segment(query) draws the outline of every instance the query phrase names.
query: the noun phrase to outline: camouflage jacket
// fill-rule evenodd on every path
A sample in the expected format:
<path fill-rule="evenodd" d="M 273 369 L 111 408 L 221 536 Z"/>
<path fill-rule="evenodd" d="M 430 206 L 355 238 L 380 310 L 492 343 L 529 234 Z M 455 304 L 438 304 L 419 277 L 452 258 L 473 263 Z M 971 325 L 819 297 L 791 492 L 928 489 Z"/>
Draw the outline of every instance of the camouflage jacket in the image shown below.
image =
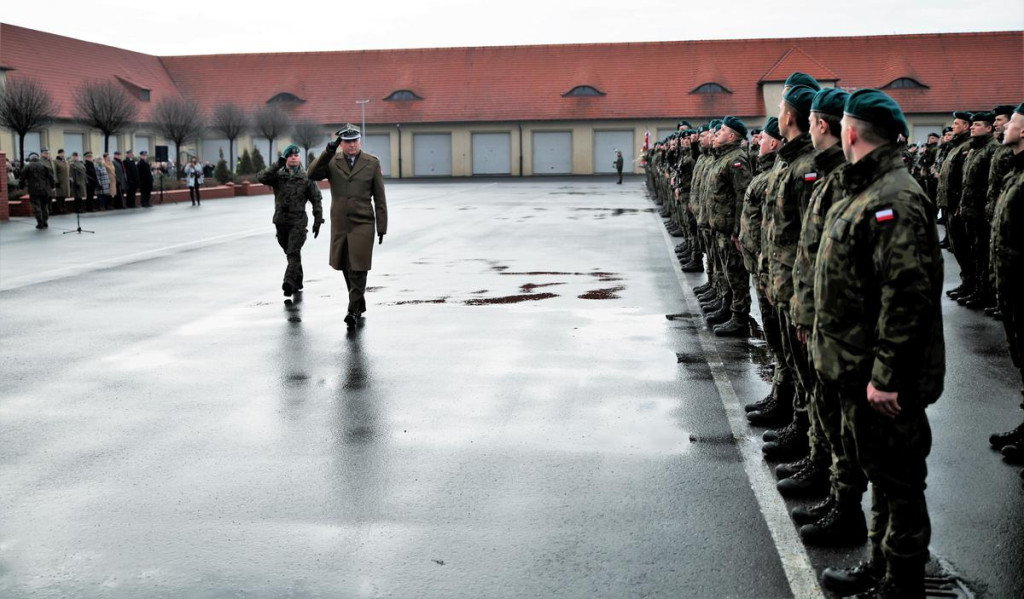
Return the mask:
<path fill-rule="evenodd" d="M 848 197 L 827 214 L 826 233 L 819 247 L 814 282 L 815 320 L 810 348 L 816 370 L 824 381 L 863 391 L 869 380 L 878 390 L 898 392 L 904 408 L 909 400 L 922 405 L 935 401 L 942 393 L 945 370 L 945 355 L 940 298 L 943 279 L 943 266 L 935 219 L 935 209 L 905 168 L 897 146 L 890 144 L 876 149 L 858 162 L 842 168 L 841 182 Z"/>
<path fill-rule="evenodd" d="M 758 158 L 758 173 L 752 179 L 746 190 L 741 211 L 738 237 L 741 247 L 741 252 L 746 270 L 752 274 L 757 274 L 758 258 L 761 248 L 762 224 L 764 205 L 770 170 L 774 164 L 778 153 L 773 152 L 765 156 Z"/>
<path fill-rule="evenodd" d="M 776 159 L 767 173 L 765 196 L 762 212 L 761 237 L 761 247 L 758 255 L 756 269 L 759 287 L 763 288 L 767 298 L 774 304 L 775 298 L 771 283 L 771 259 L 774 248 L 775 226 L 774 228 L 775 212 L 774 199 L 777 194 L 779 185 L 786 172 L 787 166 L 785 162 L 776 152 Z"/>
<path fill-rule="evenodd" d="M 1021 233 L 1021 228 L 1024 224 L 1024 152 L 1015 155 L 1011 153 L 1008 163 L 1010 170 L 1005 176 L 1001 186 L 1002 190 L 995 206 L 992 224 L 991 249 L 992 268 L 995 274 L 997 290 L 1004 289 L 1000 295 L 1007 293 L 1007 285 L 1019 285 L 1019 279 L 1024 270 L 1024 237 Z"/>
<path fill-rule="evenodd" d="M 814 276 L 817 252 L 824 229 L 825 217 L 832 206 L 843 198 L 845 192 L 839 180 L 840 168 L 845 162 L 845 157 L 839 143 L 817 153 L 812 161 L 815 181 L 807 209 L 804 214 L 793 272 L 794 293 L 790 305 L 791 312 L 795 325 L 807 331 L 812 330 L 814 318 L 814 296 L 813 292 Z"/>
<path fill-rule="evenodd" d="M 1011 147 L 999 145 L 995 150 L 991 159 L 991 163 L 988 181 L 989 183 L 985 207 L 985 221 L 991 223 L 993 219 L 995 204 L 1001 192 L 1003 183 L 1007 174 L 1010 173 L 1013 154 Z"/>
<path fill-rule="evenodd" d="M 680 153 L 680 159 L 677 165 L 675 189 L 680 192 L 680 203 L 687 204 L 691 190 L 695 162 L 692 153 L 687 150 Z"/>
<path fill-rule="evenodd" d="M 963 176 L 961 196 L 958 215 L 963 218 L 972 219 L 980 219 L 984 217 L 989 184 L 989 177 L 993 154 L 999 146 L 991 135 L 971 138 L 968 151 L 963 166 Z"/>
<path fill-rule="evenodd" d="M 31 160 L 21 171 L 21 185 L 26 188 L 31 196 L 41 196 L 50 197 L 56 181 L 54 170 L 41 159 L 39 160 Z"/>
<path fill-rule="evenodd" d="M 774 214 L 770 268 L 771 283 L 774 303 L 787 309 L 793 293 L 792 270 L 795 261 L 803 215 L 806 209 L 814 183 L 812 162 L 815 154 L 809 134 L 805 133 L 785 144 L 778 152 L 786 164 L 785 171 L 780 174 L 780 179 L 772 201 Z"/>
<path fill-rule="evenodd" d="M 313 206 L 314 223 L 323 222 L 322 195 L 315 182 L 307 178 L 306 173 L 300 168 L 291 171 L 286 167 L 282 167 L 275 164 L 261 171 L 257 176 L 258 181 L 273 188 L 275 199 L 275 209 L 273 219 L 273 224 L 306 226 L 308 222 L 305 205 L 308 200 Z"/>
<path fill-rule="evenodd" d="M 925 150 L 919 154 L 916 167 L 917 171 L 915 175 L 922 179 L 924 179 L 932 176 L 932 168 L 936 163 L 938 149 L 935 143 L 925 145 Z"/>
<path fill-rule="evenodd" d="M 701 155 L 696 162 L 694 169 L 691 187 L 690 201 L 693 208 L 693 213 L 699 226 L 707 226 L 706 220 L 702 220 L 703 206 L 703 199 L 706 177 L 707 172 L 714 158 L 711 149 L 701 150 Z"/>
<path fill-rule="evenodd" d="M 937 206 L 952 213 L 958 208 L 962 189 L 963 162 L 969 149 L 966 143 L 970 138 L 968 133 L 962 133 L 951 140 L 946 144 L 947 148 L 939 173 L 939 180 L 937 190 Z"/>
<path fill-rule="evenodd" d="M 706 183 L 707 187 L 707 216 L 710 227 L 718 233 L 728 236 L 739 235 L 739 215 L 741 211 L 745 192 L 752 178 L 752 169 L 748 162 L 746 153 L 738 141 L 719 148 L 719 156 L 710 168 Z"/>

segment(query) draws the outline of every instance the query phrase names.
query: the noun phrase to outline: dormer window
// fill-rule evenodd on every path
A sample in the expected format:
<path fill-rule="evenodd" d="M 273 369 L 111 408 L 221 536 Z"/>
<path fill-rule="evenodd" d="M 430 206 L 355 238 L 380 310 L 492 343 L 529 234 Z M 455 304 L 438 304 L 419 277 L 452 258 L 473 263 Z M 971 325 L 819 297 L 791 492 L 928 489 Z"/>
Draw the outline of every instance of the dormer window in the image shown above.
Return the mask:
<path fill-rule="evenodd" d="M 597 97 L 604 96 L 607 94 L 599 90 L 592 86 L 586 85 L 581 85 L 573 88 L 564 94 L 563 97 Z"/>
<path fill-rule="evenodd" d="M 282 92 L 277 94 L 268 100 L 266 104 L 296 104 L 305 103 L 304 99 L 300 98 L 294 94 L 287 92 Z"/>
<path fill-rule="evenodd" d="M 396 90 L 384 99 L 384 101 L 417 101 L 424 99 L 412 91 L 407 89 L 403 89 L 401 90 Z"/>
<path fill-rule="evenodd" d="M 929 87 L 912 78 L 906 77 L 902 77 L 894 80 L 882 88 L 885 89 L 929 89 Z"/>
<path fill-rule="evenodd" d="M 150 89 L 144 87 L 123 77 L 115 76 L 116 78 L 129 93 L 132 96 L 142 101 L 149 102 L 150 100 Z"/>
<path fill-rule="evenodd" d="M 703 94 L 732 93 L 732 92 L 720 84 L 713 82 L 708 82 L 699 86 L 690 92 L 692 94 Z"/>

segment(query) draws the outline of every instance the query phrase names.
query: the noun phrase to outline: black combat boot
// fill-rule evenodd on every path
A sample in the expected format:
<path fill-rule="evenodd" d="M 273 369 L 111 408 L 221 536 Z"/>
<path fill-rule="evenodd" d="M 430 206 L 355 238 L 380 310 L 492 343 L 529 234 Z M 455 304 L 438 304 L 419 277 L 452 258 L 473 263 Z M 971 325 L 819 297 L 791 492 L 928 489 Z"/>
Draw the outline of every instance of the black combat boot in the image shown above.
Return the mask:
<path fill-rule="evenodd" d="M 795 425 L 791 422 L 786 425 L 780 428 L 769 429 L 763 433 L 762 438 L 763 441 L 767 442 L 776 440 L 789 429 L 795 428 Z"/>
<path fill-rule="evenodd" d="M 792 429 L 774 441 L 765 443 L 762 447 L 762 452 L 766 460 L 773 461 L 794 460 L 808 454 L 810 449 L 807 433 L 803 426 L 798 429 Z"/>
<path fill-rule="evenodd" d="M 723 302 L 719 299 L 716 299 L 712 301 L 707 303 L 701 303 L 701 309 L 704 314 L 709 315 L 716 313 L 721 310 L 723 306 Z"/>
<path fill-rule="evenodd" d="M 693 287 L 692 290 L 694 294 L 698 295 L 705 292 L 710 289 L 713 285 L 711 281 L 707 281 L 706 283 L 699 285 Z"/>
<path fill-rule="evenodd" d="M 749 336 L 749 331 L 748 321 L 745 316 L 733 314 L 729 321 L 714 328 L 714 334 L 719 337 L 734 337 Z"/>
<path fill-rule="evenodd" d="M 979 292 L 966 299 L 963 305 L 968 308 L 974 310 L 984 309 L 991 306 L 994 302 L 987 292 Z M 959 297 L 957 301 L 959 302 Z"/>
<path fill-rule="evenodd" d="M 818 503 L 808 506 L 801 506 L 793 509 L 791 515 L 794 522 L 798 525 L 810 524 L 818 521 L 830 512 L 835 507 L 836 503 L 835 497 L 830 494 L 823 500 Z"/>
<path fill-rule="evenodd" d="M 1003 457 L 1003 461 L 1009 464 L 1016 465 L 1024 464 L 1024 443 L 1005 445 L 1001 451 Z"/>
<path fill-rule="evenodd" d="M 775 471 L 777 478 L 784 479 L 791 477 L 810 465 L 810 456 L 808 455 L 799 460 L 792 462 L 783 463 L 776 466 Z"/>
<path fill-rule="evenodd" d="M 695 256 L 691 261 L 681 267 L 682 272 L 691 273 L 704 272 L 704 268 L 703 259 Z"/>
<path fill-rule="evenodd" d="M 809 463 L 806 467 L 789 477 L 781 480 L 777 483 L 777 488 L 782 497 L 793 498 L 818 497 L 829 492 L 829 468 L 817 464 Z"/>
<path fill-rule="evenodd" d="M 799 532 L 802 539 L 808 545 L 823 547 L 837 547 L 863 544 L 867 538 L 867 529 L 864 515 L 860 505 L 843 506 L 837 502 L 831 511 L 818 521 L 800 527 Z"/>
<path fill-rule="evenodd" d="M 1022 445 L 1024 440 L 1024 422 L 1012 430 L 1004 433 L 998 433 L 991 435 L 989 439 L 991 446 L 995 449 L 1000 450 L 1009 445 Z"/>
<path fill-rule="evenodd" d="M 790 399 L 783 401 L 773 397 L 771 402 L 762 410 L 754 411 L 747 413 L 748 423 L 754 426 L 769 427 L 782 425 L 792 419 L 792 403 Z"/>
<path fill-rule="evenodd" d="M 880 560 L 871 560 L 866 562 L 862 562 L 853 568 L 842 569 L 826 568 L 822 576 L 822 586 L 829 591 L 841 596 L 850 596 L 873 588 L 879 585 L 885 574 L 885 563 Z"/>
<path fill-rule="evenodd" d="M 707 290 L 697 296 L 698 301 L 701 303 L 708 303 L 718 298 L 718 292 L 713 288 L 708 290 Z"/>
<path fill-rule="evenodd" d="M 962 294 L 970 294 L 970 288 L 966 284 L 962 284 L 946 292 L 947 296 L 954 300 Z"/>
<path fill-rule="evenodd" d="M 293 285 L 290 282 L 286 281 L 282 284 L 282 288 L 284 296 L 292 296 L 294 291 Z"/>
<path fill-rule="evenodd" d="M 721 325 L 731 318 L 731 308 L 723 302 L 722 303 L 721 307 L 716 311 L 707 315 L 705 320 L 707 324 L 713 327 L 716 325 Z"/>
<path fill-rule="evenodd" d="M 744 410 L 748 413 L 754 411 L 758 411 L 764 408 L 773 398 L 773 394 L 770 392 L 766 397 L 760 400 L 745 405 Z"/>

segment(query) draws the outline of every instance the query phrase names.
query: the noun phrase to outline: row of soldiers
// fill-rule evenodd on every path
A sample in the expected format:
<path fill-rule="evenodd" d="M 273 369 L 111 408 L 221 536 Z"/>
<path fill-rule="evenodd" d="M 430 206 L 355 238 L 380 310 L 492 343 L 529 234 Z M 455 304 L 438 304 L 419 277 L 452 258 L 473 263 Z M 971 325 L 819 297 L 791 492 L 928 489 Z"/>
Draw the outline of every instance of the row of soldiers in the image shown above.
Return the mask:
<path fill-rule="evenodd" d="M 943 275 L 936 203 L 903 161 L 908 125 L 898 104 L 879 90 L 822 89 L 811 76 L 795 72 L 786 82 L 778 117 L 770 117 L 747 144 L 748 129 L 740 119 L 728 116 L 699 127 L 681 121 L 677 132 L 645 153 L 649 190 L 663 208 L 670 233 L 683 239 L 676 250 L 684 272 L 708 271 L 708 282 L 693 289 L 716 336 L 748 336 L 752 279 L 762 318 L 762 329 L 775 360 L 772 389 L 766 398 L 745 407 L 751 425 L 779 428 L 765 431 L 764 458 L 778 464 L 778 491 L 788 497 L 821 498 L 817 503 L 792 510 L 805 543 L 824 546 L 856 545 L 870 539 L 870 559 L 853 569 L 825 569 L 823 586 L 843 596 L 864 592 L 870 597 L 921 597 L 931 529 L 923 491 L 932 436 L 924 409 L 940 397 L 946 368 L 940 300 Z M 1005 125 L 1002 143 L 1010 157 L 1008 174 L 1000 180 L 990 220 L 995 287 L 1015 366 L 1022 368 L 1024 297 L 1021 288 L 1022 238 L 1011 234 L 1014 223 L 1021 223 L 1021 191 L 1024 186 L 1024 104 Z M 945 198 L 952 245 L 959 242 L 953 230 L 964 201 L 950 207 L 953 163 L 978 163 L 977 156 L 956 158 L 956 145 L 928 167 L 938 198 Z M 1022 448 L 1021 428 L 992 438 L 993 445 Z M 983 134 L 990 115 L 965 120 L 979 128 L 985 143 L 974 142 L 976 154 L 991 144 Z M 868 525 L 860 505 L 869 480 L 872 484 L 872 521 Z M 964 168 L 959 197 L 977 201 L 962 191 L 975 182 Z M 956 115 L 953 139 L 965 121 Z M 971 247 L 981 247 L 974 227 Z"/>

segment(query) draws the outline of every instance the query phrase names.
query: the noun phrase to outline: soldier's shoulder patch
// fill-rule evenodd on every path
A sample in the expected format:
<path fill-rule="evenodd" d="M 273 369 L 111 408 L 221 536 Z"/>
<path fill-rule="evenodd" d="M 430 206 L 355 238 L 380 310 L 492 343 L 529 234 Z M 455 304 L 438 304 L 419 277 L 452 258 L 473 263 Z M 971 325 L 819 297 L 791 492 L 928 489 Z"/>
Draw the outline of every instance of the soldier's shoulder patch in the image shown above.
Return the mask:
<path fill-rule="evenodd" d="M 735 168 L 741 168 L 743 167 L 743 163 L 741 161 L 737 161 L 732 164 L 732 166 Z"/>
<path fill-rule="evenodd" d="M 874 214 L 875 222 L 878 223 L 886 222 L 894 220 L 896 216 L 892 208 L 885 208 L 887 209 L 877 210 Z"/>
<path fill-rule="evenodd" d="M 818 176 L 816 172 L 808 172 L 803 175 L 803 180 L 806 182 L 814 182 L 817 180 Z"/>

